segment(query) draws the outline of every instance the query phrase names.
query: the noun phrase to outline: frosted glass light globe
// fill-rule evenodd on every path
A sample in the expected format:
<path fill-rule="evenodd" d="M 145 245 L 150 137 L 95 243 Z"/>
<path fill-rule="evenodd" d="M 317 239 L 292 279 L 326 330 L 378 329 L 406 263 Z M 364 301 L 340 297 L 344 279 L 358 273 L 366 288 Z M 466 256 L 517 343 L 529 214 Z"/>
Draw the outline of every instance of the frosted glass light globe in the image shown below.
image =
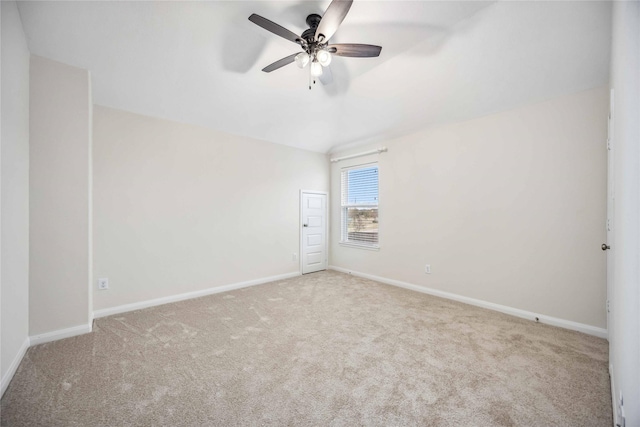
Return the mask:
<path fill-rule="evenodd" d="M 317 60 L 321 65 L 325 67 L 329 65 L 331 63 L 332 57 L 330 53 L 326 51 L 322 50 L 318 52 L 317 52 L 316 56 Z"/>
<path fill-rule="evenodd" d="M 323 72 L 322 67 L 320 63 L 316 61 L 315 61 L 311 63 L 311 67 L 310 72 L 311 72 L 311 76 L 316 77 L 320 76 Z"/>
<path fill-rule="evenodd" d="M 302 69 L 303 68 L 309 63 L 309 56 L 306 52 L 302 52 L 295 56 L 295 61 L 297 66 Z"/>

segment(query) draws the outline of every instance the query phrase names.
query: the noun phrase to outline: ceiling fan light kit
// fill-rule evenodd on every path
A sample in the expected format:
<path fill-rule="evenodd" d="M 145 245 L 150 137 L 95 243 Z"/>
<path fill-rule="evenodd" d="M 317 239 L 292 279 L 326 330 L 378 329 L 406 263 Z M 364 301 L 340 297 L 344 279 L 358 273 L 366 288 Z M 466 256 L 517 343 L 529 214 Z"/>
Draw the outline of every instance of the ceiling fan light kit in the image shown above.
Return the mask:
<path fill-rule="evenodd" d="M 310 77 L 314 78 L 323 75 L 323 67 L 329 67 L 333 55 L 348 57 L 376 57 L 380 55 L 381 50 L 380 46 L 361 44 L 328 44 L 329 40 L 336 31 L 346 16 L 354 0 L 333 0 L 325 12 L 324 17 L 314 13 L 307 16 L 306 22 L 310 27 L 300 36 L 261 16 L 253 14 L 249 17 L 250 21 L 275 34 L 297 44 L 302 48 L 303 52 L 293 54 L 279 60 L 265 67 L 262 71 L 268 73 L 294 62 L 299 68 L 303 68 L 310 63 Z M 328 84 L 331 80 L 322 83 Z"/>

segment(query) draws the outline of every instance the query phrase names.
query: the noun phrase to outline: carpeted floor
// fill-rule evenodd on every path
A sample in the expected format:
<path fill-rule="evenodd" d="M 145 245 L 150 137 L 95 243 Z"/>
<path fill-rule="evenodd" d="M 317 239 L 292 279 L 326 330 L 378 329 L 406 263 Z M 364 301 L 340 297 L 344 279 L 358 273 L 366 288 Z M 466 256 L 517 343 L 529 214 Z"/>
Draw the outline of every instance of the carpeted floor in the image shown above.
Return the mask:
<path fill-rule="evenodd" d="M 1 426 L 213 426 L 302 425 L 487 426 L 612 426 L 612 415 L 608 372 L 608 344 L 605 340 L 402 289 L 335 272 L 327 271 L 221 294 L 98 319 L 93 333 L 30 348 L 1 402 Z"/>

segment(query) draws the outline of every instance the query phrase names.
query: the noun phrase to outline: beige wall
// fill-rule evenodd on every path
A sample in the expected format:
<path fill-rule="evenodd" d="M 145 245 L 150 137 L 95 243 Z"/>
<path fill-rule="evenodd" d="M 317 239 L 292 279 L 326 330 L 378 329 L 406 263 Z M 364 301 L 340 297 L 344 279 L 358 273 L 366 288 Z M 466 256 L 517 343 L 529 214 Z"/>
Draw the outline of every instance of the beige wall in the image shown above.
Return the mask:
<path fill-rule="evenodd" d="M 336 163 L 332 167 L 332 210 L 331 265 L 524 310 L 606 329 L 605 303 L 606 295 L 605 256 L 599 247 L 605 238 L 607 89 L 600 88 L 460 123 L 447 124 L 385 142 L 388 153 Z M 379 163 L 380 189 L 380 251 L 373 251 L 341 246 L 340 241 L 340 168 L 377 159 Z M 374 145 L 334 154 L 339 156 L 378 147 Z M 424 274 L 425 263 L 431 265 L 432 274 Z"/>
<path fill-rule="evenodd" d="M 6 375 L 28 337 L 29 255 L 29 52 L 17 8 L 16 3 L 3 1 L 1 5 L 1 50 L 2 70 L 1 93 L 1 255 L 1 353 L 0 357 L 3 391 L 9 379 Z"/>
<path fill-rule="evenodd" d="M 329 190 L 328 162 L 325 155 L 236 136 L 195 126 L 142 116 L 94 105 L 93 169 L 94 173 L 94 278 L 109 278 L 110 290 L 94 290 L 94 309 L 98 310 L 230 284 L 299 271 L 299 262 L 292 259 L 293 253 L 299 253 L 299 189 Z"/>
<path fill-rule="evenodd" d="M 91 104 L 89 75 L 87 71 L 32 55 L 30 78 L 30 301 L 30 336 L 83 325 L 89 323 L 89 208 L 89 198 L 90 108 Z"/>
<path fill-rule="evenodd" d="M 622 425 L 619 394 L 623 395 L 626 426 L 640 426 L 640 233 L 640 47 L 640 2 L 615 2 L 613 12 L 613 33 L 611 79 L 611 86 L 614 92 L 612 132 L 615 203 L 609 253 L 612 270 L 610 288 L 611 311 L 610 316 L 610 351 L 611 375 L 614 393 L 614 421 Z"/>

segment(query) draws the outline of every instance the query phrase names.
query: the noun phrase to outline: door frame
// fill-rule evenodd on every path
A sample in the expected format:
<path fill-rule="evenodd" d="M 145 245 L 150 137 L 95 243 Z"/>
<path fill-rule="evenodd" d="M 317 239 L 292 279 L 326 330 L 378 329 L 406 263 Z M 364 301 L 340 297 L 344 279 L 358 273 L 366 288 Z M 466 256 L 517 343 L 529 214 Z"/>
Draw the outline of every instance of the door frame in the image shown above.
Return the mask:
<path fill-rule="evenodd" d="M 324 247 L 326 258 L 326 269 L 330 268 L 328 260 L 329 256 L 329 238 L 330 234 L 329 225 L 329 215 L 330 211 L 329 207 L 330 201 L 328 192 L 312 190 L 305 190 L 301 189 L 299 192 L 299 248 L 298 256 L 299 262 L 299 272 L 301 276 L 303 273 L 303 224 L 303 194 L 314 194 L 326 196 L 325 217 L 324 215 L 325 227 L 325 249 Z"/>
<path fill-rule="evenodd" d="M 613 264 L 613 252 L 615 248 L 614 234 L 613 230 L 615 226 L 614 222 L 615 208 L 615 173 L 614 166 L 615 146 L 614 123 L 615 119 L 614 112 L 614 90 L 612 87 L 610 91 L 608 116 L 607 121 L 607 139 L 606 143 L 607 157 L 607 195 L 606 228 L 605 243 L 611 247 L 606 252 L 606 290 L 606 314 L 608 335 L 610 341 L 613 334 L 613 326 L 611 320 L 611 311 L 616 308 L 611 306 L 614 295 L 615 270 Z"/>

